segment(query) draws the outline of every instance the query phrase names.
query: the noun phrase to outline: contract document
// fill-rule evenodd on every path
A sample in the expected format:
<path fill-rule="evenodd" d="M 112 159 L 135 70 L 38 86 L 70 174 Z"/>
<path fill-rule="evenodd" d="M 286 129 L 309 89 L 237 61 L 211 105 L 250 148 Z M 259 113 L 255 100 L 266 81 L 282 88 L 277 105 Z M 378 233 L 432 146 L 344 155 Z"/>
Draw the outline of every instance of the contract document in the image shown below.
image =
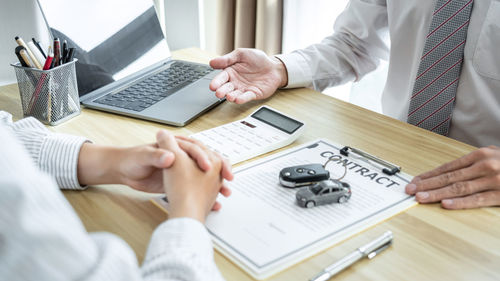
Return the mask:
<path fill-rule="evenodd" d="M 344 147 L 325 140 L 318 140 L 250 163 L 234 170 L 234 180 L 228 184 L 233 194 L 227 198 L 219 196 L 218 200 L 223 206 L 220 211 L 211 213 L 207 218 L 206 225 L 213 238 L 216 249 L 227 256 L 256 279 L 264 279 L 327 248 L 416 204 L 415 198 L 404 193 L 404 187 L 412 177 L 400 172 L 391 176 L 384 174 L 381 167 L 367 159 L 351 154 L 347 157 L 340 154 L 339 150 Z M 349 183 L 352 191 L 351 199 L 343 204 L 336 203 L 308 208 L 302 208 L 296 203 L 295 194 L 298 189 L 285 188 L 279 184 L 279 173 L 284 167 L 316 163 L 323 164 L 334 155 L 336 160 L 329 163 L 326 168 L 330 172 L 331 178 L 340 178 L 348 170 L 342 181 Z"/>

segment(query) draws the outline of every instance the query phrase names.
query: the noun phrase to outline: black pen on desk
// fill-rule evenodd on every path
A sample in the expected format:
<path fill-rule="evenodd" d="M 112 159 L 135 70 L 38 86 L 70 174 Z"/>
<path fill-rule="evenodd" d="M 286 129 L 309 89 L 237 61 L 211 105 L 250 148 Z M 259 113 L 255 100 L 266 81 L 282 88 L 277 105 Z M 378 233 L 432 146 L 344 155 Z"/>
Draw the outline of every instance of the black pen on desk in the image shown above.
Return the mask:
<path fill-rule="evenodd" d="M 35 40 L 37 39 L 33 38 L 32 39 L 32 40 L 35 45 L 39 50 L 45 59 L 47 58 L 47 56 L 43 50 L 40 44 L 41 43 Z"/>

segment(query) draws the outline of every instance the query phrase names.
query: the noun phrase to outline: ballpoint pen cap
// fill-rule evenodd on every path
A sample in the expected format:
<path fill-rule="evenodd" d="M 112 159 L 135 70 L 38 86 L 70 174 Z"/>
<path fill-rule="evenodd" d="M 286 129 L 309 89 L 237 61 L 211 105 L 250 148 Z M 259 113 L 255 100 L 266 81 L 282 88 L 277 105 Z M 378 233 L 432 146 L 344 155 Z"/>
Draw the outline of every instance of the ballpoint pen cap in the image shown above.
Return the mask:
<path fill-rule="evenodd" d="M 357 249 L 360 251 L 365 255 L 368 255 L 380 249 L 382 250 L 384 249 L 392 243 L 393 235 L 391 231 L 387 231 L 381 236 L 375 240 Z"/>

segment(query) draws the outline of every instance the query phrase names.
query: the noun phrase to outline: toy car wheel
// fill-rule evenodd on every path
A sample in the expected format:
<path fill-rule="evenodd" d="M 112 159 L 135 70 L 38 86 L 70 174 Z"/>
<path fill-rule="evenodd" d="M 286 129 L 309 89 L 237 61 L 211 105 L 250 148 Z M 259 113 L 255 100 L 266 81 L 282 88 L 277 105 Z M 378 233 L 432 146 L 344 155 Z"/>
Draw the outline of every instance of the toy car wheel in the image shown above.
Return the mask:
<path fill-rule="evenodd" d="M 305 208 L 311 208 L 315 206 L 317 204 L 313 201 L 308 201 L 305 206 L 307 207 Z"/>
<path fill-rule="evenodd" d="M 347 202 L 348 200 L 347 196 L 342 196 L 338 199 L 338 203 L 342 204 Z"/>

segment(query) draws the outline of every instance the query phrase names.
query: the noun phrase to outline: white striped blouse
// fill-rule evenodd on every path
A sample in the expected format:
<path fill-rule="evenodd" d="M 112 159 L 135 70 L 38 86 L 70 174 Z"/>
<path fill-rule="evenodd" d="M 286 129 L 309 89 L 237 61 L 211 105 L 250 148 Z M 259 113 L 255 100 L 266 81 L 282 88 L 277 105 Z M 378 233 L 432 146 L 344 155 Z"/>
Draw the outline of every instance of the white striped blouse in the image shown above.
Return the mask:
<path fill-rule="evenodd" d="M 213 260 L 213 250 L 209 234 L 204 226 L 196 220 L 185 218 L 169 220 L 160 224 L 153 234 L 142 267 L 138 266 L 135 254 L 123 240 L 111 233 L 87 233 L 79 218 L 58 188 L 73 189 L 83 189 L 78 182 L 77 173 L 78 156 L 81 145 L 87 140 L 81 137 L 52 133 L 34 118 L 28 118 L 12 123 L 11 115 L 5 112 L 0 112 L 0 244 L 0 280 L 175 280 L 223 280 Z"/>

